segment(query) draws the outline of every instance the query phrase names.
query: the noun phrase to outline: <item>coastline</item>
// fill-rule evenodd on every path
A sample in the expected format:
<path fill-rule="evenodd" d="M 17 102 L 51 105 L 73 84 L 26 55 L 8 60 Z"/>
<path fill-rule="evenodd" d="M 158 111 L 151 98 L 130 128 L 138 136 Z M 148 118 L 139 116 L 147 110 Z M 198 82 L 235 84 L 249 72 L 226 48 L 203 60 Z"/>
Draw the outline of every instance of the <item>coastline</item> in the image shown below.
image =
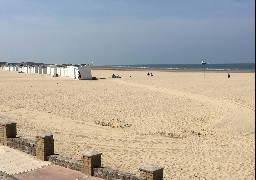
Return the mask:
<path fill-rule="evenodd" d="M 107 70 L 124 71 L 150 71 L 167 72 L 192 72 L 190 73 L 197 72 L 204 72 L 204 70 L 196 69 L 169 69 L 151 68 L 129 68 L 125 67 L 103 66 L 92 66 L 92 70 Z M 255 73 L 255 70 L 205 70 L 206 73 Z"/>

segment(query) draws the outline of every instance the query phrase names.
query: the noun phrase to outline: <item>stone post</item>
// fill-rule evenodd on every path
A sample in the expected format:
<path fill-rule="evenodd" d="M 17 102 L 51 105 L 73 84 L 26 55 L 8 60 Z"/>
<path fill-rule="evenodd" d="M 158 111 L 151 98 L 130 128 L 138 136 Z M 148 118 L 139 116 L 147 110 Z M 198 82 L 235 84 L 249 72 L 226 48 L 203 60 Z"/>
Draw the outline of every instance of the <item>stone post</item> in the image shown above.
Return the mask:
<path fill-rule="evenodd" d="M 16 126 L 17 123 L 10 121 L 2 121 L 4 122 L 0 122 L 0 144 L 5 145 L 7 145 L 7 138 L 16 138 L 17 131 Z"/>
<path fill-rule="evenodd" d="M 50 133 L 39 133 L 36 137 L 36 155 L 37 159 L 44 160 L 42 161 L 47 161 L 49 155 L 54 155 L 54 142 L 53 135 Z"/>
<path fill-rule="evenodd" d="M 143 180 L 163 180 L 163 169 L 164 168 L 153 165 L 147 165 L 145 166 L 144 166 L 139 169 L 140 171 L 140 179 Z"/>
<path fill-rule="evenodd" d="M 95 175 L 94 174 L 93 168 L 100 168 L 101 166 L 101 157 L 102 153 L 99 153 L 95 151 L 88 151 L 90 152 L 86 152 L 82 153 L 82 172 L 91 176 Z"/>

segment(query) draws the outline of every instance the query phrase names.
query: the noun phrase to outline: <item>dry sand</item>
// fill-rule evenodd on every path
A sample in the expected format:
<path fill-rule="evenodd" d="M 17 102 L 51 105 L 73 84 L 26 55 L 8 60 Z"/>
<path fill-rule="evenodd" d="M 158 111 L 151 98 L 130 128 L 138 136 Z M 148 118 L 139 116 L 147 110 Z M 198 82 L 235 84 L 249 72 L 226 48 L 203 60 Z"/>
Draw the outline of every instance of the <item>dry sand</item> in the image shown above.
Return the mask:
<path fill-rule="evenodd" d="M 107 78 L 94 81 L 79 81 L 63 77 L 54 78 L 48 75 L 24 74 L 13 72 L 0 71 L 0 116 L 7 116 L 15 120 L 18 124 L 18 134 L 27 137 L 32 137 L 42 130 L 51 131 L 54 135 L 56 153 L 74 157 L 79 159 L 82 151 L 92 149 L 103 153 L 103 165 L 137 174 L 140 166 L 147 164 L 156 164 L 164 167 L 164 176 L 166 180 L 173 179 L 255 179 L 255 73 L 231 73 L 231 78 L 227 79 L 227 73 L 207 73 L 205 80 L 202 72 L 167 72 L 153 71 L 154 77 L 146 76 L 147 71 L 126 71 L 104 70 L 93 70 L 92 75 L 101 78 Z M 109 78 L 114 72 L 123 77 L 119 79 Z"/>

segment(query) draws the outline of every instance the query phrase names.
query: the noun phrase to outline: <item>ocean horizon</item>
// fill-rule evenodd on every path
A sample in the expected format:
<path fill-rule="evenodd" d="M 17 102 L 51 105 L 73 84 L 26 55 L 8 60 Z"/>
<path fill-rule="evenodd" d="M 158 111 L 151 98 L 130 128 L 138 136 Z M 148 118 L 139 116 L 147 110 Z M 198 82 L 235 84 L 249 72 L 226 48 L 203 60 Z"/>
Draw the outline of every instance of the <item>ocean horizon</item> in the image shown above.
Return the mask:
<path fill-rule="evenodd" d="M 226 64 L 204 64 L 206 65 L 198 64 L 147 64 L 127 65 L 106 65 L 106 67 L 113 67 L 137 69 L 150 69 L 169 70 L 202 70 L 221 71 L 255 71 L 255 63 L 230 63 Z"/>

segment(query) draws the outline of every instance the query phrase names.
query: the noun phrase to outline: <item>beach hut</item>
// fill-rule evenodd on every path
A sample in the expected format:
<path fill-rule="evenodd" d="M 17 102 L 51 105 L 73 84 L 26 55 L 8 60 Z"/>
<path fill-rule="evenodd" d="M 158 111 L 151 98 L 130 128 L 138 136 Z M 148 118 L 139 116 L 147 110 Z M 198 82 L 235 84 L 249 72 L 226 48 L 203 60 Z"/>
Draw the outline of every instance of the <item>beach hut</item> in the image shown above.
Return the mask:
<path fill-rule="evenodd" d="M 22 72 L 27 73 L 28 73 L 28 67 L 27 66 L 23 66 L 22 70 L 23 68 Z"/>
<path fill-rule="evenodd" d="M 13 65 L 13 71 L 16 71 L 16 65 Z"/>
<path fill-rule="evenodd" d="M 68 72 L 68 77 L 73 78 L 74 80 L 75 76 L 75 66 L 67 66 Z"/>
<path fill-rule="evenodd" d="M 12 71 L 14 71 L 14 67 L 12 66 L 10 66 L 9 70 Z"/>
<path fill-rule="evenodd" d="M 42 66 L 41 73 L 42 74 L 47 74 L 47 67 L 46 66 Z"/>
<path fill-rule="evenodd" d="M 79 73 L 80 71 L 80 76 L 81 74 L 80 80 L 91 80 L 92 78 L 91 69 L 91 65 L 87 64 L 89 65 L 86 65 L 78 67 Z"/>
<path fill-rule="evenodd" d="M 68 77 L 68 68 L 66 67 L 64 67 L 64 76 L 67 77 Z"/>
<path fill-rule="evenodd" d="M 50 65 L 51 69 L 50 71 L 51 71 L 50 75 L 55 76 L 57 73 L 57 66 L 56 65 L 52 65 L 51 67 Z"/>
<path fill-rule="evenodd" d="M 38 66 L 38 74 L 42 74 L 42 66 Z"/>
<path fill-rule="evenodd" d="M 57 66 L 57 72 L 58 76 L 61 76 L 61 67 L 59 66 Z"/>
<path fill-rule="evenodd" d="M 79 71 L 78 67 L 76 67 L 74 68 L 75 74 L 75 79 L 79 79 L 79 75 L 78 71 Z"/>
<path fill-rule="evenodd" d="M 28 73 L 32 73 L 32 66 L 28 66 Z"/>
<path fill-rule="evenodd" d="M 51 67 L 49 66 L 47 66 L 47 74 L 50 75 L 51 73 Z"/>
<path fill-rule="evenodd" d="M 15 66 L 14 69 L 14 71 L 19 71 L 19 67 L 17 66 Z"/>
<path fill-rule="evenodd" d="M 30 73 L 35 73 L 35 68 L 36 67 L 32 66 L 30 68 Z"/>
<path fill-rule="evenodd" d="M 57 72 L 58 76 L 65 76 L 64 73 L 64 67 L 60 65 L 58 66 L 57 67 Z"/>
<path fill-rule="evenodd" d="M 60 76 L 65 76 L 65 67 L 60 67 Z"/>
<path fill-rule="evenodd" d="M 8 65 L 7 64 L 4 68 L 5 71 L 10 71 L 10 66 Z"/>
<path fill-rule="evenodd" d="M 47 74 L 47 67 L 45 66 L 40 66 L 42 65 L 38 66 L 38 74 Z"/>
<path fill-rule="evenodd" d="M 24 72 L 22 70 L 22 66 L 18 66 L 18 71 L 20 72 Z"/>
<path fill-rule="evenodd" d="M 38 73 L 39 67 L 37 64 L 35 67 L 34 65 L 34 73 Z"/>

